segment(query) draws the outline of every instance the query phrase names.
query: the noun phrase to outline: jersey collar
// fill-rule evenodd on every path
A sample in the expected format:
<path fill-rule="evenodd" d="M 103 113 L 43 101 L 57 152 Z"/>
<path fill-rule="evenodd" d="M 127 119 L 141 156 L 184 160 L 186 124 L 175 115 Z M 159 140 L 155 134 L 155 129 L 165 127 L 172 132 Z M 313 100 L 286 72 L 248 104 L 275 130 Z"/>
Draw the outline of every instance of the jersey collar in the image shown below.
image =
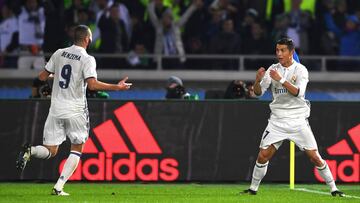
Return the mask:
<path fill-rule="evenodd" d="M 296 66 L 297 62 L 294 60 L 292 60 L 292 64 L 288 67 L 286 67 L 282 66 L 279 62 L 281 68 L 283 69 L 290 70 L 294 68 Z"/>
<path fill-rule="evenodd" d="M 82 51 L 86 52 L 86 48 L 85 50 L 83 47 L 75 45 L 76 44 L 71 45 L 75 48 L 80 49 Z"/>

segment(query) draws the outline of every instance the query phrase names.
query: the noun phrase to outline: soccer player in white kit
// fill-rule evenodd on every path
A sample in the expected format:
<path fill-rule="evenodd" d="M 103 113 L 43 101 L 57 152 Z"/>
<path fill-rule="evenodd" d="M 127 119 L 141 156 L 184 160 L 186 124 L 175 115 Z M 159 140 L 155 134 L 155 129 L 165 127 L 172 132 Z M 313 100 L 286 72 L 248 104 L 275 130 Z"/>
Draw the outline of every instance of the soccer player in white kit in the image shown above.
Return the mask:
<path fill-rule="evenodd" d="M 270 104 L 271 114 L 268 124 L 262 136 L 260 144 L 260 150 L 253 171 L 250 188 L 242 192 L 256 195 L 261 181 L 266 174 L 269 161 L 283 142 L 285 140 L 291 140 L 308 156 L 310 160 L 316 167 L 319 173 L 330 188 L 330 191 L 333 196 L 344 196 L 344 193 L 338 190 L 329 167 L 325 161 L 323 160 L 318 152 L 317 144 L 307 119 L 310 114 L 310 103 L 305 98 L 305 92 L 308 81 L 308 72 L 305 66 L 293 60 L 294 44 L 292 40 L 288 38 L 281 38 L 276 45 L 276 55 L 279 63 L 271 65 L 266 71 L 262 66 L 257 72 L 254 87 L 254 91 L 256 95 L 261 96 L 270 87 L 273 97 L 272 103 Z"/>
<path fill-rule="evenodd" d="M 33 146 L 26 144 L 20 153 L 16 164 L 18 169 L 23 170 L 31 157 L 42 159 L 48 159 L 55 156 L 58 150 L 58 146 L 68 137 L 71 142 L 71 150 L 68 158 L 65 163 L 60 176 L 52 191 L 52 195 L 70 195 L 62 190 L 66 182 L 76 169 L 81 156 L 84 145 L 88 137 L 89 129 L 89 117 L 86 96 L 86 89 L 88 85 L 90 90 L 126 90 L 130 88 L 131 83 L 126 83 L 127 77 L 122 80 L 117 84 L 108 84 L 97 80 L 96 63 L 95 58 L 87 54 L 86 49 L 92 40 L 92 34 L 89 28 L 84 25 L 78 25 L 75 29 L 74 45 L 63 49 L 58 49 L 51 57 L 46 65 L 44 70 L 39 73 L 39 80 L 46 81 L 52 73 L 54 77 L 51 99 L 51 104 L 48 116 L 44 127 L 43 138 L 43 145 Z"/>

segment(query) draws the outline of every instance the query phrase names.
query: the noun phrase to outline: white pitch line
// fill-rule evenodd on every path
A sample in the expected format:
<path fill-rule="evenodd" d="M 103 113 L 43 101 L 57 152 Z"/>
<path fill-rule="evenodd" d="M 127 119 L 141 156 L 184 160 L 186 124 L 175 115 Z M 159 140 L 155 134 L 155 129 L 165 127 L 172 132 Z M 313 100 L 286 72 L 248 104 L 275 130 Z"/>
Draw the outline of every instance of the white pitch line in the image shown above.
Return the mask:
<path fill-rule="evenodd" d="M 303 188 L 295 188 L 294 190 L 307 192 L 326 195 L 332 195 L 328 192 L 325 192 L 314 190 Z M 343 197 L 350 198 L 360 199 L 360 197 L 358 196 L 348 195 L 344 194 L 346 195 Z"/>

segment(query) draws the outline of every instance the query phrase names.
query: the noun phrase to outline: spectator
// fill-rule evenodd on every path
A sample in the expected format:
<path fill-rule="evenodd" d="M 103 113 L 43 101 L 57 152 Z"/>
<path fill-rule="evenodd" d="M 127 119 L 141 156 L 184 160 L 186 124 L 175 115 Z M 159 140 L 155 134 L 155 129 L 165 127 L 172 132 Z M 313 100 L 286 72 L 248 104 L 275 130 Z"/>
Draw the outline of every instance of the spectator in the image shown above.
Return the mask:
<path fill-rule="evenodd" d="M 360 22 L 356 15 L 351 15 L 347 17 L 344 30 L 337 27 L 330 16 L 327 16 L 327 25 L 328 23 L 330 29 L 340 38 L 340 47 L 339 54 L 342 56 L 360 56 L 360 32 L 359 28 Z M 358 70 L 360 64 L 356 61 L 344 61 L 339 64 L 341 66 L 341 70 Z"/>
<path fill-rule="evenodd" d="M 271 54 L 273 50 L 273 47 L 271 43 L 271 40 L 268 39 L 267 34 L 265 28 L 265 26 L 259 23 L 253 23 L 251 29 L 251 36 L 249 39 L 245 39 L 243 40 L 247 43 L 243 43 L 243 47 L 242 49 L 244 54 L 258 55 L 262 55 Z M 255 59 L 249 59 L 245 61 L 245 65 L 246 69 L 253 69 L 251 70 L 257 69 L 264 64 L 271 64 L 273 60 Z"/>
<path fill-rule="evenodd" d="M 43 7 L 39 7 L 37 0 L 25 0 L 25 6 L 21 8 L 21 12 L 18 18 L 19 20 L 19 42 L 22 55 L 27 55 L 19 57 L 18 62 L 18 69 L 28 69 L 32 68 L 39 69 L 43 69 L 45 64 L 45 60 L 43 56 L 39 56 L 42 54 L 42 48 L 44 35 L 45 19 L 44 11 Z"/>
<path fill-rule="evenodd" d="M 145 45 L 143 44 L 145 43 L 137 42 L 135 44 L 134 42 L 134 47 L 132 51 L 130 51 L 127 61 L 131 68 L 142 69 L 147 69 L 151 68 L 151 59 L 147 57 L 143 57 L 140 55 L 147 54 L 148 54 L 148 50 L 147 52 Z"/>
<path fill-rule="evenodd" d="M 68 25 L 65 29 L 65 33 L 66 33 L 63 45 L 62 46 L 62 47 L 66 47 L 71 46 L 74 42 L 75 29 L 77 25 L 78 24 L 74 24 L 72 25 Z"/>
<path fill-rule="evenodd" d="M 119 13 L 119 19 L 123 21 L 126 33 L 127 33 L 128 39 L 132 38 L 131 37 L 132 30 L 131 29 L 131 20 L 130 16 L 129 11 L 126 6 L 122 3 L 116 3 L 118 7 Z"/>
<path fill-rule="evenodd" d="M 240 52 L 240 37 L 234 30 L 234 26 L 233 21 L 232 19 L 228 19 L 224 21 L 223 20 L 222 28 L 222 32 L 218 33 L 211 41 L 209 49 L 211 53 L 218 54 L 239 54 Z M 238 65 L 237 60 L 229 59 L 220 59 L 215 61 L 214 60 L 213 66 L 214 64 L 213 68 L 217 68 L 231 70 L 237 69 Z"/>
<path fill-rule="evenodd" d="M 290 22 L 289 28 L 288 28 L 287 32 L 287 36 L 293 40 L 296 48 L 300 54 L 307 54 L 309 51 L 309 41 L 308 30 L 311 26 L 312 21 L 310 12 L 301 10 L 300 7 L 302 0 L 293 0 L 291 6 L 291 10 L 289 14 Z"/>
<path fill-rule="evenodd" d="M 101 36 L 101 43 L 99 51 L 102 53 L 125 53 L 128 49 L 128 38 L 124 22 L 120 19 L 120 15 L 119 10 L 117 4 L 113 4 L 108 10 L 107 12 L 104 12 L 99 21 L 98 25 L 100 30 Z M 105 68 L 118 68 L 122 61 L 124 60 L 120 59 L 102 59 L 102 66 Z"/>
<path fill-rule="evenodd" d="M 161 21 L 157 16 L 155 12 L 155 2 L 151 2 L 148 7 L 149 17 L 155 28 L 156 32 L 156 38 L 155 42 L 154 53 L 158 55 L 164 54 L 165 56 L 178 55 L 181 63 L 186 62 L 184 47 L 182 42 L 180 29 L 186 22 L 192 14 L 196 9 L 202 6 L 202 0 L 195 0 L 192 5 L 188 8 L 184 14 L 183 14 L 178 22 L 173 21 L 172 13 L 170 9 L 167 9 L 162 15 Z M 170 59 L 165 61 L 164 59 L 163 66 L 167 68 L 179 68 L 180 66 L 177 60 Z M 156 62 L 160 61 L 156 58 Z"/>
<path fill-rule="evenodd" d="M 95 17 L 95 24 L 93 32 L 93 37 L 92 46 L 98 51 L 99 48 L 101 43 L 100 36 L 100 30 L 98 26 L 99 21 L 102 15 L 106 12 L 108 7 L 110 7 L 113 3 L 113 1 L 111 0 L 97 0 L 94 2 L 96 3 L 91 6 L 93 8 L 92 11 L 96 12 Z"/>
<path fill-rule="evenodd" d="M 218 34 L 221 30 L 222 25 L 221 12 L 218 10 L 214 10 L 216 11 L 211 12 L 211 18 L 210 22 L 207 23 L 207 27 L 206 25 L 204 36 L 205 34 L 205 43 L 209 44 L 212 38 Z"/>
<path fill-rule="evenodd" d="M 243 53 L 246 54 L 262 55 L 263 54 L 271 54 L 272 50 L 272 46 L 270 43 L 270 41 L 267 36 L 267 31 L 264 29 L 266 29 L 264 25 L 259 23 L 253 23 L 251 27 L 251 34 L 250 38 L 244 38 L 244 40 L 247 43 L 243 43 Z"/>
<path fill-rule="evenodd" d="M 239 80 L 232 80 L 227 87 L 224 95 L 224 99 L 245 99 L 246 95 L 246 85 L 243 81 Z"/>
<path fill-rule="evenodd" d="M 64 17 L 64 5 L 63 1 L 53 0 L 44 1 L 45 16 L 46 20 L 44 35 L 44 45 L 43 47 L 45 52 L 49 53 L 53 53 L 54 52 L 59 48 L 63 46 L 65 39 L 65 22 L 63 21 Z"/>
<path fill-rule="evenodd" d="M 222 21 L 223 20 L 231 18 L 234 18 L 238 10 L 232 3 L 230 0 L 214 0 L 210 6 L 209 5 L 209 9 L 210 13 L 220 11 Z"/>
<path fill-rule="evenodd" d="M 283 13 L 276 16 L 271 34 L 271 44 L 275 44 L 276 42 L 282 38 L 287 36 L 287 30 L 290 23 L 289 17 L 287 14 Z"/>
<path fill-rule="evenodd" d="M 319 2 L 317 7 L 316 16 L 317 21 L 316 24 L 323 29 L 321 33 L 320 34 L 320 47 L 319 45 L 321 52 L 319 53 L 326 55 L 336 55 L 338 54 L 339 46 L 339 40 L 335 34 L 329 29 L 327 23 L 325 22 L 329 21 L 325 18 L 329 18 L 334 15 L 337 11 L 334 0 L 324 0 L 320 2 Z M 343 27 L 344 24 L 343 24 L 339 26 L 339 27 Z"/>
<path fill-rule="evenodd" d="M 0 52 L 1 62 L 2 62 L 1 67 L 12 68 L 16 68 L 17 64 L 17 62 L 16 64 L 17 58 L 13 56 L 5 56 L 9 53 L 10 54 L 14 54 L 18 47 L 18 40 L 19 36 L 18 27 L 18 20 L 14 14 L 12 9 L 10 8 L 8 4 L 4 4 L 2 8 L 1 9 L 2 20 L 0 24 L 0 42 L 1 48 Z"/>
<path fill-rule="evenodd" d="M 146 50 L 153 50 L 154 46 L 154 44 L 155 34 L 151 24 L 148 22 L 145 23 L 142 18 L 141 19 L 139 15 L 135 15 L 131 14 L 132 28 L 132 35 L 130 41 L 130 47 L 135 47 L 135 44 L 141 42 L 141 44 L 145 45 Z"/>
<path fill-rule="evenodd" d="M 123 5 L 123 0 L 122 1 L 116 0 L 96 0 L 95 5 L 94 3 L 91 7 L 94 9 L 90 10 L 96 13 L 95 22 L 97 26 L 98 22 L 105 11 L 116 3 L 118 10 L 119 14 L 119 18 L 123 21 L 125 29 L 129 38 L 130 39 L 132 31 L 131 28 L 131 22 L 130 13 L 128 9 L 124 3 Z M 96 37 L 95 40 L 100 37 L 100 33 L 95 32 L 93 37 Z M 95 27 L 94 31 L 98 30 Z"/>
<path fill-rule="evenodd" d="M 89 14 L 90 16 L 89 10 L 84 8 L 85 9 L 81 9 L 77 10 L 78 22 L 76 23 L 82 25 L 86 25 L 90 27 L 91 27 L 92 23 L 90 19 L 90 18 Z"/>
<path fill-rule="evenodd" d="M 187 46 L 186 44 L 187 50 L 187 52 L 190 54 L 204 54 L 206 49 L 206 48 L 202 40 L 198 37 L 193 37 L 187 41 Z M 191 58 L 186 61 L 186 68 L 189 69 L 200 69 L 204 70 L 209 69 L 209 60 L 207 59 L 201 59 Z"/>
<path fill-rule="evenodd" d="M 238 31 L 243 39 L 247 39 L 251 37 L 251 28 L 254 23 L 259 21 L 258 14 L 257 10 L 253 9 L 254 8 L 250 8 L 248 9 L 247 10 L 244 19 L 239 27 L 238 25 L 237 27 Z"/>
<path fill-rule="evenodd" d="M 75 24 L 79 24 L 79 10 L 84 9 L 85 7 L 82 2 L 82 0 L 72 0 L 72 3 L 70 8 L 66 9 L 64 14 L 65 18 L 66 26 Z"/>

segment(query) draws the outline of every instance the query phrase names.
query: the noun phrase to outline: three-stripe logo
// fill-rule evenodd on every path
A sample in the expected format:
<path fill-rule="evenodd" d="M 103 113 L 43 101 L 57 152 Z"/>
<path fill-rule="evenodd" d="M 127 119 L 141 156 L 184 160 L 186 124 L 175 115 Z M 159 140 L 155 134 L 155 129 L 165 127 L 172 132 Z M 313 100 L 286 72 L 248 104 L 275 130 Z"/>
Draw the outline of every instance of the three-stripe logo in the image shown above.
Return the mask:
<path fill-rule="evenodd" d="M 344 182 L 360 182 L 360 125 L 360 124 L 348 130 L 348 134 L 350 139 L 354 146 L 354 148 L 358 152 L 354 152 L 346 139 L 343 139 L 331 146 L 327 148 L 327 154 L 334 156 L 340 156 L 347 157 L 347 159 L 339 162 L 339 164 L 337 160 L 325 160 L 330 168 L 330 169 L 335 180 L 340 180 Z M 314 167 L 314 172 L 316 179 L 323 182 L 323 180 L 320 175 Z"/>
<path fill-rule="evenodd" d="M 133 102 L 128 102 L 114 111 L 115 116 L 128 138 L 135 151 L 131 151 L 124 140 L 122 135 L 112 120 L 107 120 L 94 128 L 93 127 L 94 137 L 88 139 L 84 147 L 82 160 L 70 180 L 83 180 L 110 181 L 114 180 L 125 181 L 133 181 L 137 180 L 150 181 L 173 181 L 177 179 L 179 175 L 178 166 L 178 161 L 173 158 L 160 158 L 163 153 L 162 150 L 149 129 L 137 108 Z M 137 158 L 137 155 L 151 155 L 156 158 Z M 95 137 L 103 149 L 103 151 L 99 150 L 94 141 Z M 62 169 L 65 159 L 60 163 L 59 172 Z M 92 156 L 87 158 L 87 155 Z"/>

